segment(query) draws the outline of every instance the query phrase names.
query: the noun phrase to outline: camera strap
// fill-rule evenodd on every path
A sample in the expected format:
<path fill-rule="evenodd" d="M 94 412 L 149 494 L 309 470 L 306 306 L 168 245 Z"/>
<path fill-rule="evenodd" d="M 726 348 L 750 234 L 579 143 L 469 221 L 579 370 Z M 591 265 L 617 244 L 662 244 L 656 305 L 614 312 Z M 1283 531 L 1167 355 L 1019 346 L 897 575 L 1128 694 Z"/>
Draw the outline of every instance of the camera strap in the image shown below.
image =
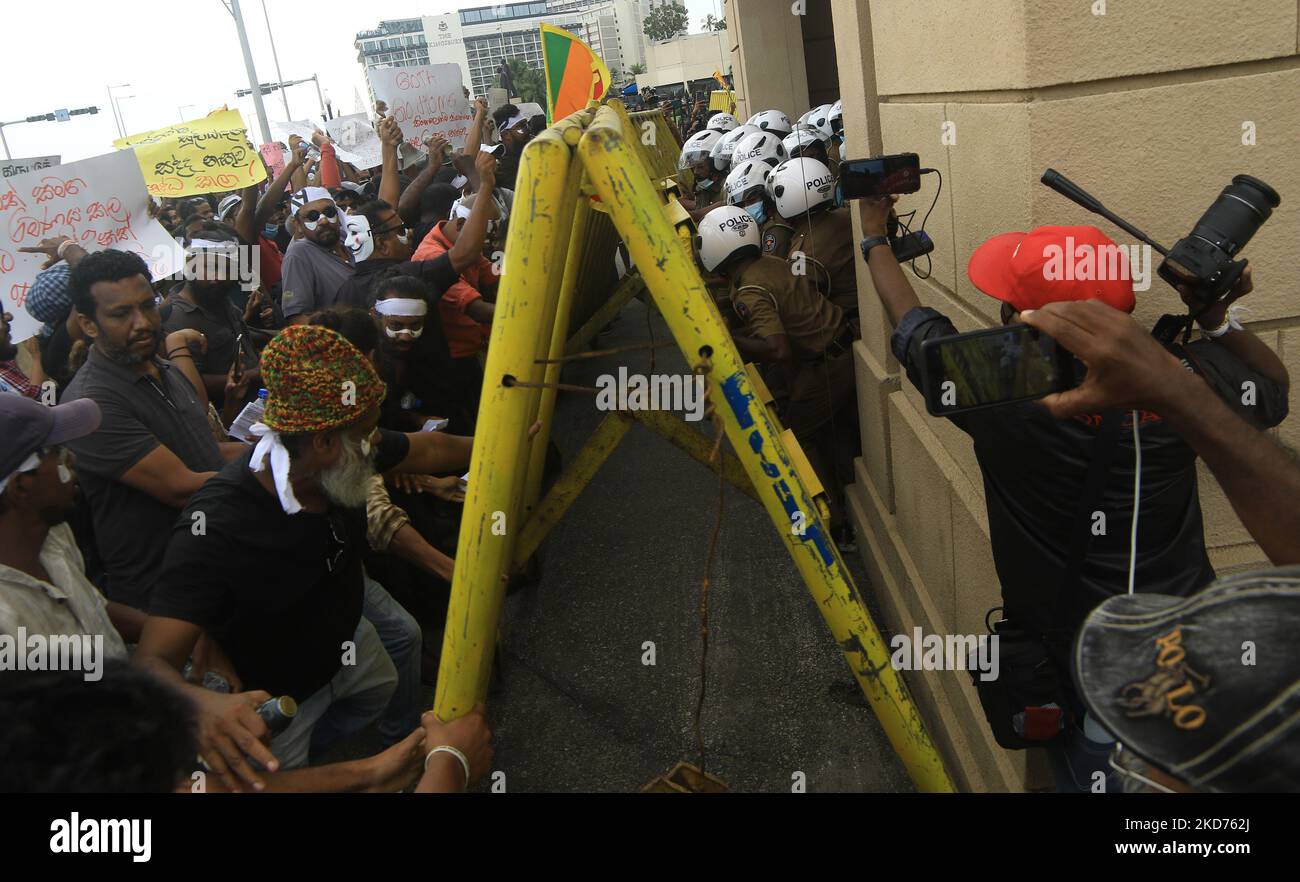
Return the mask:
<path fill-rule="evenodd" d="M 1122 423 L 1122 412 L 1108 411 L 1102 415 L 1101 422 L 1093 441 L 1089 466 L 1080 498 L 1070 542 L 1066 576 L 1060 603 L 1060 634 L 1068 644 L 1070 637 L 1070 612 L 1081 583 L 1081 570 L 1093 537 L 1092 528 L 1093 512 L 1102 498 L 1111 465 L 1118 449 Z"/>

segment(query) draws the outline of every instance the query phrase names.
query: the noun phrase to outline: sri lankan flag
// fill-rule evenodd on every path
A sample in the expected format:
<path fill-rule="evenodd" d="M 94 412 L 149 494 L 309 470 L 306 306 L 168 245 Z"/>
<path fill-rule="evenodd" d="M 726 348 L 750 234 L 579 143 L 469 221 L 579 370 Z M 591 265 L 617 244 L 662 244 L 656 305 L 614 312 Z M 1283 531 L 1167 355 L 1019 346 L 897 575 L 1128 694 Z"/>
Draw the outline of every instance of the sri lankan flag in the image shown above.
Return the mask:
<path fill-rule="evenodd" d="M 611 85 L 611 76 L 604 62 L 579 38 L 564 29 L 543 23 L 540 27 L 549 120 L 553 122 L 586 107 L 589 101 L 602 99 Z"/>

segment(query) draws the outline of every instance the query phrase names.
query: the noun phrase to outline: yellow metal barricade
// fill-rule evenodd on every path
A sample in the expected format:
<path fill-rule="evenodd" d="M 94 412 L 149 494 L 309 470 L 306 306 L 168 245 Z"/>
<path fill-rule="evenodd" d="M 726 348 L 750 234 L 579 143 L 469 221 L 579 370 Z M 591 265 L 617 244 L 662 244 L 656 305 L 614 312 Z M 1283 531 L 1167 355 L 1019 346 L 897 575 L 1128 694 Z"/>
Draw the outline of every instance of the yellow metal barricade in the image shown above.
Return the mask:
<path fill-rule="evenodd" d="M 577 204 L 584 174 L 628 249 L 644 283 L 688 363 L 702 370 L 736 459 L 718 465 L 733 482 L 745 478 L 785 544 L 847 662 L 919 791 L 949 791 L 954 786 L 902 679 L 890 664 L 890 652 L 852 581 L 820 511 L 796 465 L 803 455 L 784 446 L 781 428 L 755 388 L 698 271 L 688 246 L 669 218 L 658 173 L 664 160 L 640 141 L 639 128 L 616 100 L 562 121 L 525 147 L 485 373 L 485 379 L 434 708 L 443 721 L 462 715 L 484 697 L 506 579 L 512 564 L 536 548 L 549 524 L 560 515 L 626 432 L 627 415 L 610 415 L 546 499 L 537 501 L 542 455 L 529 447 L 528 426 L 537 418 L 550 425 L 555 390 L 539 388 L 558 377 L 558 366 L 537 364 L 558 352 L 577 283 L 573 276 L 594 210 Z M 520 523 L 524 507 L 537 502 L 533 517 Z M 678 444 L 690 452 L 691 440 Z"/>

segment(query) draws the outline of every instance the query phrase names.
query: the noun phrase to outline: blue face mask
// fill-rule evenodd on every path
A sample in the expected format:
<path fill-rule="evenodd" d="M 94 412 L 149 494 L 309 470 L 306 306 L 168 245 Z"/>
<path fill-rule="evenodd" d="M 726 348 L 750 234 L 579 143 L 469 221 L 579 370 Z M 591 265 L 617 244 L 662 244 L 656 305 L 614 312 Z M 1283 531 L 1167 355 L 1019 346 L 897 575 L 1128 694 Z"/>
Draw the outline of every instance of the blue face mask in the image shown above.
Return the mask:
<path fill-rule="evenodd" d="M 764 223 L 767 218 L 767 213 L 764 203 L 760 202 L 744 206 L 746 212 L 759 224 Z"/>
<path fill-rule="evenodd" d="M 265 224 L 263 234 L 267 239 L 275 238 L 279 230 L 279 224 Z"/>

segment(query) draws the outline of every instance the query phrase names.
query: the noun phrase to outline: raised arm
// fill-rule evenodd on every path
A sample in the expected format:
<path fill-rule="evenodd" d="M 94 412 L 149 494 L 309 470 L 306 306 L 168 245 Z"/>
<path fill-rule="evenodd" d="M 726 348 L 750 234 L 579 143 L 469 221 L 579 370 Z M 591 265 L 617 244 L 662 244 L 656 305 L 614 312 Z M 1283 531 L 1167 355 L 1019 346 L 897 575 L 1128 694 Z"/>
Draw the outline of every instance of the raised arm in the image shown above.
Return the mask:
<path fill-rule="evenodd" d="M 892 249 L 885 244 L 869 250 L 867 263 L 876 292 L 892 325 L 896 327 L 907 312 L 921 305 L 920 301 L 894 256 Z M 897 197 L 893 196 L 875 199 L 862 199 L 859 204 L 864 237 L 887 236 L 887 226 L 889 213 Z"/>
<path fill-rule="evenodd" d="M 259 230 L 264 226 L 283 199 L 286 190 L 295 176 L 298 176 L 302 168 L 302 157 L 299 151 L 294 150 L 289 152 L 284 169 L 272 182 L 257 203 L 253 221 L 253 230 Z"/>
<path fill-rule="evenodd" d="M 486 238 L 489 210 L 493 204 L 492 193 L 495 183 L 496 158 L 490 153 L 480 152 L 475 159 L 475 167 L 480 179 L 480 185 L 468 218 L 449 254 L 453 268 L 460 273 L 472 265 L 481 257 L 483 245 Z"/>
<path fill-rule="evenodd" d="M 401 214 L 399 205 L 401 196 L 399 154 L 403 136 L 399 125 L 389 117 L 383 117 L 378 124 L 378 133 L 382 146 L 382 154 L 381 179 L 378 191 L 379 198 L 390 205 L 399 206 L 399 215 Z"/>
<path fill-rule="evenodd" d="M 414 179 L 407 186 L 396 203 L 399 216 L 409 225 L 413 226 L 419 223 L 421 198 L 440 168 L 441 159 L 447 143 L 445 139 L 435 137 L 426 142 L 429 152 L 424 166 Z"/>

